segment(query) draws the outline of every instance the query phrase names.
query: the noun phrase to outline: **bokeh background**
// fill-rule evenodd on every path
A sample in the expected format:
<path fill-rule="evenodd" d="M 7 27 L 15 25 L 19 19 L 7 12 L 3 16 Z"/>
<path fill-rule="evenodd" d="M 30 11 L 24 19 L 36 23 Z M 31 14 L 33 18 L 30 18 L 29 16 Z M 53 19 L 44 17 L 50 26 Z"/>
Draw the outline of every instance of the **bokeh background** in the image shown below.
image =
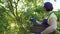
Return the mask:
<path fill-rule="evenodd" d="M 44 0 L 0 0 L 0 34 L 30 34 L 30 30 L 29 32 L 30 27 L 32 24 L 32 22 L 30 20 L 31 17 L 33 17 L 37 19 L 38 21 L 42 21 L 44 16 L 46 16 L 46 14 L 44 10 L 43 9 Z M 53 12 L 57 15 L 58 21 L 57 19 L 58 25 L 58 27 L 56 31 L 57 34 L 60 34 L 60 10 L 56 11 Z"/>

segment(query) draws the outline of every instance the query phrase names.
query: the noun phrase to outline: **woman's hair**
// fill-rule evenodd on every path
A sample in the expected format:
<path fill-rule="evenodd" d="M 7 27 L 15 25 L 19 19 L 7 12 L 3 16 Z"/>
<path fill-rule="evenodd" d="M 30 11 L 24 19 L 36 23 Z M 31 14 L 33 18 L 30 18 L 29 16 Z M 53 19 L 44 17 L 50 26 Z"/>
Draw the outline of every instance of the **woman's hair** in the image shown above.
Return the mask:
<path fill-rule="evenodd" d="M 48 2 L 44 3 L 44 9 L 47 11 L 52 11 L 53 9 L 52 3 Z"/>

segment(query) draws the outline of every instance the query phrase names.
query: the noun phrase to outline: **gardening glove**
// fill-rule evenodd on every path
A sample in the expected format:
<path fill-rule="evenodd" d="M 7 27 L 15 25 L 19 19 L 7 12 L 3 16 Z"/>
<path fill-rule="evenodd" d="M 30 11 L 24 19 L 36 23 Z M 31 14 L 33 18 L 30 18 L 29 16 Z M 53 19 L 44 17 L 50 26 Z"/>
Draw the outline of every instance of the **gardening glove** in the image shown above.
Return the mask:
<path fill-rule="evenodd" d="M 44 25 L 48 25 L 48 19 L 43 19 L 42 24 Z"/>
<path fill-rule="evenodd" d="M 34 18 L 29 19 L 32 21 L 30 22 L 36 23 L 37 20 Z"/>
<path fill-rule="evenodd" d="M 41 32 L 37 32 L 34 34 L 41 34 Z"/>

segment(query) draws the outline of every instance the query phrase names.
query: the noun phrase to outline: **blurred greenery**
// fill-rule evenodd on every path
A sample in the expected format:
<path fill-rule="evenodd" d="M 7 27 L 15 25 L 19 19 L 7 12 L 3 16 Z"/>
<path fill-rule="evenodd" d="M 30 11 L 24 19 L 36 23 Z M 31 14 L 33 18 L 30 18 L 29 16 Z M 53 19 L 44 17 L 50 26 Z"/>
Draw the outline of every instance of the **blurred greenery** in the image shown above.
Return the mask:
<path fill-rule="evenodd" d="M 0 34 L 30 34 L 30 33 L 29 29 L 32 24 L 30 20 L 31 17 L 33 17 L 37 19 L 38 21 L 42 21 L 43 17 L 47 15 L 46 14 L 43 9 L 43 3 L 44 5 L 43 0 L 0 0 Z M 56 11 L 55 14 L 56 14 L 58 18 L 57 22 L 58 20 L 58 26 L 57 31 L 56 29 L 57 34 L 60 34 L 60 24 L 59 26 L 60 22 L 60 11 Z"/>

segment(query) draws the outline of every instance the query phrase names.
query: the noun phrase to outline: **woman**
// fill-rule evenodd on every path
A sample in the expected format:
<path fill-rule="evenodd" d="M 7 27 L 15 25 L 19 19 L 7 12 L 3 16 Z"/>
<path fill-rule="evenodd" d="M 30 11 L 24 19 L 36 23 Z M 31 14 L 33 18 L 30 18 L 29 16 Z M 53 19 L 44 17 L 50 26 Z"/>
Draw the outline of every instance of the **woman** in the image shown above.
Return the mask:
<path fill-rule="evenodd" d="M 41 32 L 37 32 L 34 34 L 48 34 L 55 31 L 57 27 L 57 18 L 55 14 L 54 14 L 52 10 L 53 10 L 53 8 L 52 3 L 48 2 L 44 3 L 44 9 L 47 13 L 48 15 L 47 22 L 43 23 L 45 22 L 42 22 L 43 25 L 46 24 L 50 25 L 46 28 L 46 29 Z M 38 23 L 38 21 L 37 21 L 33 18 L 31 18 L 32 23 L 33 22 L 37 22 Z"/>

